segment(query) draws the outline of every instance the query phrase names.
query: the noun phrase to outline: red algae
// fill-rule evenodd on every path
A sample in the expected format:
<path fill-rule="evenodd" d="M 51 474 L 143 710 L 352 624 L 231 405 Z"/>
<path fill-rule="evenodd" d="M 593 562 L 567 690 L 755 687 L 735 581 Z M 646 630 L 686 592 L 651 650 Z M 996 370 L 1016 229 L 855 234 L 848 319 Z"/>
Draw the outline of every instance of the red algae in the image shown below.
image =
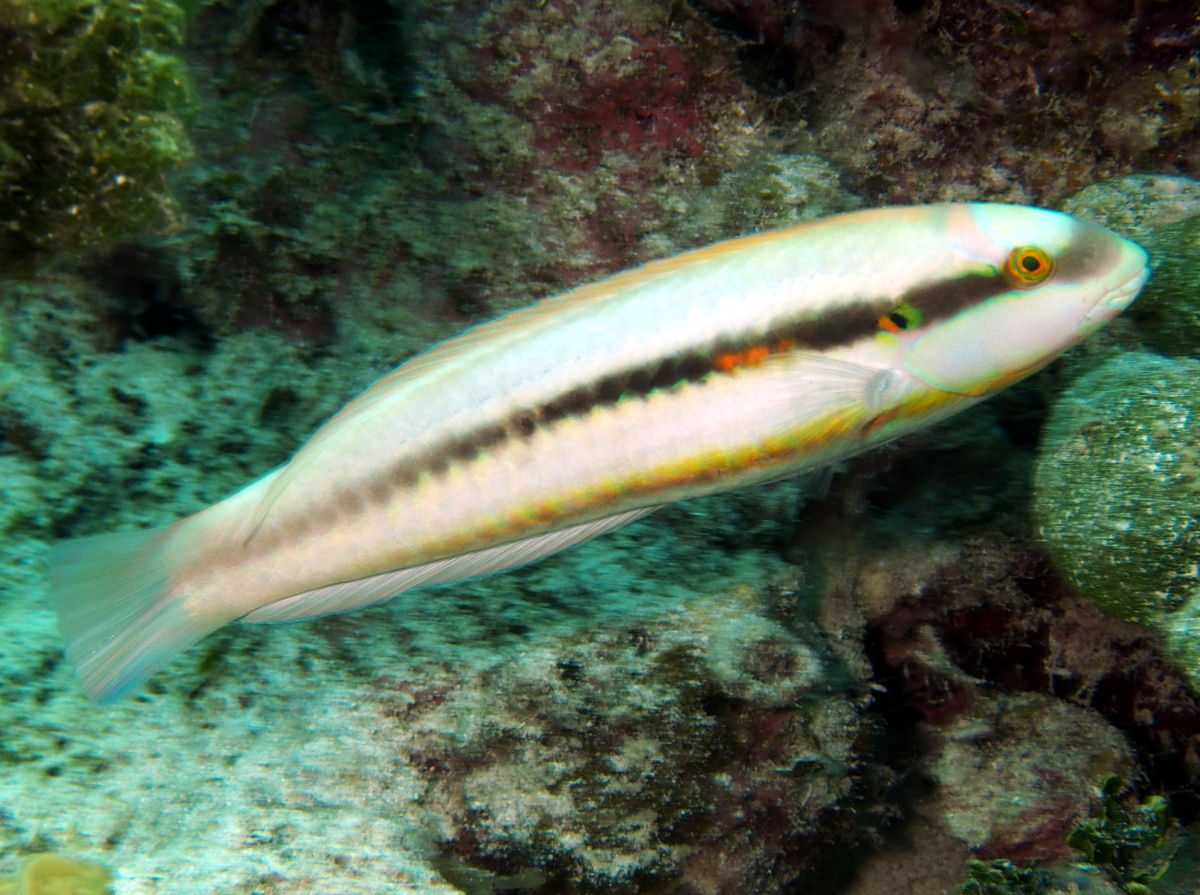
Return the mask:
<path fill-rule="evenodd" d="M 656 21 L 634 4 L 603 4 L 587 0 L 554 0 L 539 7 L 526 4 L 495 4 L 480 24 L 479 65 L 471 77 L 458 76 L 467 92 L 481 101 L 498 103 L 533 125 L 533 143 L 541 166 L 573 174 L 594 170 L 605 152 L 621 152 L 644 164 L 660 164 L 671 157 L 699 158 L 716 115 L 714 99 L 740 91 L 728 45 L 714 34 L 707 34 L 686 16 L 682 22 Z"/>

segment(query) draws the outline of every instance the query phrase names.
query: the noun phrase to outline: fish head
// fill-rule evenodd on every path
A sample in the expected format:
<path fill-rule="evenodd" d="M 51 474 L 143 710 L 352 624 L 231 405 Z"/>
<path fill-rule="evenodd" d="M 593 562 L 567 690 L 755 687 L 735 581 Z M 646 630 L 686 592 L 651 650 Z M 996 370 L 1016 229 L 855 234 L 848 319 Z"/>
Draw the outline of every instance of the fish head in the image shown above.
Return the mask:
<path fill-rule="evenodd" d="M 942 391 L 969 396 L 987 396 L 1045 366 L 1059 354 L 1103 327 L 1133 301 L 1150 275 L 1146 250 L 1106 229 L 1059 212 L 1020 206 L 977 203 L 947 207 L 945 235 L 953 248 L 952 270 L 927 286 L 915 288 L 896 320 L 903 324 L 905 312 L 913 319 L 912 331 L 903 333 L 902 367 L 929 386 Z"/>

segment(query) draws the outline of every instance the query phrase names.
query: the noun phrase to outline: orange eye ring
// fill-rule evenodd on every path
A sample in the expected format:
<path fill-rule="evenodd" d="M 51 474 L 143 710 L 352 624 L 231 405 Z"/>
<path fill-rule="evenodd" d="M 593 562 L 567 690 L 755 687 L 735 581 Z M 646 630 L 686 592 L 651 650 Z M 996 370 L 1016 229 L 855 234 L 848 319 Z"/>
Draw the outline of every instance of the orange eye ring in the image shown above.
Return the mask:
<path fill-rule="evenodd" d="M 1054 263 L 1050 255 L 1040 248 L 1029 246 L 1022 246 L 1012 249 L 1005 266 L 1005 272 L 1013 283 L 1019 286 L 1030 286 L 1038 284 L 1047 279 L 1053 271 Z"/>

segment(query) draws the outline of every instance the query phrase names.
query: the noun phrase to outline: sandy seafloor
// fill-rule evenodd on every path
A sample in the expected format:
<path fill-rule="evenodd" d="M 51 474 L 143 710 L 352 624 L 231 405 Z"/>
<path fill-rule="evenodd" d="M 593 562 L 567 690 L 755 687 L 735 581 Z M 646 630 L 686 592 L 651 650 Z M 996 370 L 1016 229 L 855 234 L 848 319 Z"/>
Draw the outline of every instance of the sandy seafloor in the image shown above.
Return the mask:
<path fill-rule="evenodd" d="M 310 635 L 302 626 L 273 630 L 256 667 L 255 704 L 251 711 L 224 712 L 236 694 L 219 691 L 188 711 L 177 698 L 142 696 L 101 709 L 81 694 L 63 674 L 6 690 L 3 718 L 5 755 L 18 751 L 36 760 L 6 766 L 0 780 L 3 826 L 8 842 L 42 842 L 63 853 L 95 859 L 118 872 L 118 893 L 278 891 L 269 880 L 290 880 L 288 891 L 403 892 L 452 891 L 420 858 L 420 825 L 412 806 L 421 789 L 413 771 L 395 758 L 397 745 L 380 739 L 377 707 L 364 700 L 363 686 L 320 662 L 319 681 L 286 673 Z M 51 615 L 33 599 L 23 605 L 10 600 L 3 605 L 4 656 L 53 657 L 59 646 Z M 35 594 L 39 586 L 31 576 L 24 593 Z"/>
<path fill-rule="evenodd" d="M 6 601 L 1 614 L 5 664 L 29 669 L 8 676 L 0 715 L 5 767 L 0 783 L 6 850 L 46 849 L 95 860 L 117 872 L 116 893 L 336 892 L 341 893 L 457 892 L 429 866 L 430 841 L 440 834 L 439 815 L 421 807 L 429 782 L 411 756 L 431 728 L 454 742 L 486 737 L 489 724 L 506 724 L 486 686 L 462 687 L 463 669 L 475 680 L 504 669 L 507 688 L 523 680 L 535 687 L 563 657 L 563 631 L 577 636 L 580 622 L 613 627 L 612 612 L 558 626 L 544 618 L 541 634 L 493 648 L 483 627 L 471 632 L 470 602 L 485 591 L 478 588 L 446 613 L 437 605 L 442 593 L 418 593 L 358 616 L 358 634 L 346 641 L 323 638 L 308 623 L 263 628 L 237 627 L 202 644 L 156 678 L 152 691 L 100 708 L 80 693 L 62 662 L 49 672 L 61 649 L 51 615 L 37 602 Z M 662 628 L 680 630 L 680 642 L 712 641 L 710 663 L 720 666 L 725 640 L 775 635 L 778 627 L 746 611 L 745 599 L 690 600 L 661 598 Z M 397 721 L 396 696 L 412 686 L 435 687 L 442 682 L 458 688 L 441 711 L 414 730 Z M 594 566 L 584 561 L 569 574 L 603 575 L 620 554 L 605 548 Z M 482 784 L 500 797 L 515 781 L 501 778 Z M 545 785 L 546 768 L 533 765 L 534 785 Z M 30 574 L 23 592 L 35 595 L 42 585 Z"/>
<path fill-rule="evenodd" d="M 271 674 L 280 686 L 262 698 L 254 716 L 231 723 L 216 711 L 183 718 L 176 707 L 138 701 L 101 712 L 68 694 L 54 699 L 54 717 L 17 718 L 9 708 L 5 724 L 20 724 L 22 745 L 40 749 L 45 765 L 22 773 L 7 772 L 0 786 L 8 835 L 54 844 L 55 850 L 100 861 L 118 872 L 118 893 L 278 891 L 271 880 L 289 880 L 289 891 L 396 892 L 453 891 L 419 858 L 419 823 L 413 818 L 412 801 L 420 791 L 413 772 L 394 760 L 394 745 L 379 741 L 374 710 L 357 700 L 354 686 L 332 681 L 309 690 Z M 25 647 L 46 640 L 46 617 L 38 613 L 7 629 L 21 631 Z M 286 633 L 278 644 L 281 655 L 298 644 Z M 94 767 L 102 761 L 108 769 L 97 781 Z M 107 838 L 113 849 L 97 848 Z"/>

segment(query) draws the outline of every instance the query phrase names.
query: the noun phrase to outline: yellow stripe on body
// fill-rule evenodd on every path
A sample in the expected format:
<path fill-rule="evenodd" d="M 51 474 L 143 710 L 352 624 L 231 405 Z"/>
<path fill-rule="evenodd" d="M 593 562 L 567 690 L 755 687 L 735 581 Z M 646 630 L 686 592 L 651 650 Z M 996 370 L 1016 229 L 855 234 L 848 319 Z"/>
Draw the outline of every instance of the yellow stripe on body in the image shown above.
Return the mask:
<path fill-rule="evenodd" d="M 588 509 L 604 509 L 619 499 L 622 509 L 639 505 L 648 506 L 678 500 L 677 492 L 693 490 L 727 477 L 752 478 L 755 471 L 773 477 L 778 466 L 799 465 L 811 458 L 817 466 L 835 445 L 848 444 L 864 423 L 861 413 L 842 412 L 811 423 L 757 445 L 748 445 L 738 450 L 714 449 L 695 454 L 683 460 L 656 464 L 632 473 L 610 477 L 552 498 L 544 498 L 535 504 L 515 507 L 505 516 L 490 520 L 485 524 L 490 531 L 502 531 L 514 538 L 528 537 L 549 530 L 549 524 L 566 516 L 576 519 L 603 517 L 605 512 L 587 513 Z"/>
<path fill-rule="evenodd" d="M 886 441 L 919 426 L 927 417 L 940 415 L 970 398 L 930 389 L 923 391 L 884 413 L 870 419 L 859 410 L 850 409 L 828 415 L 758 444 L 735 450 L 714 449 L 677 461 L 657 464 L 631 474 L 611 477 L 568 493 L 539 501 L 536 505 L 516 507 L 506 517 L 498 517 L 486 523 L 488 531 L 501 532 L 513 539 L 532 536 L 548 530 L 548 523 L 572 513 L 581 514 L 576 518 L 591 518 L 586 509 L 608 505 L 620 498 L 622 508 L 634 505 L 652 505 L 679 500 L 678 492 L 687 492 L 725 478 L 754 479 L 753 472 L 763 472 L 763 478 L 772 479 L 783 469 L 801 472 L 858 452 L 867 444 Z M 462 545 L 474 539 L 463 538 Z"/>

